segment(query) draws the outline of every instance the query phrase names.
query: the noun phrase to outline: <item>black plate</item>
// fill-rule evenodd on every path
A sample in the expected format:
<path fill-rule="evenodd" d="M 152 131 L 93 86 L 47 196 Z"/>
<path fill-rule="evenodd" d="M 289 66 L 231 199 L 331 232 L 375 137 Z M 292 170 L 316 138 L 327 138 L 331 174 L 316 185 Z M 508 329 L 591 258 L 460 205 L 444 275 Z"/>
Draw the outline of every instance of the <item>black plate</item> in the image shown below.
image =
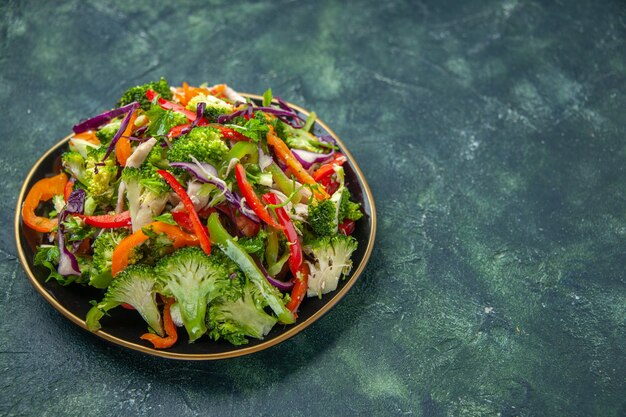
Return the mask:
<path fill-rule="evenodd" d="M 185 331 L 180 331 L 178 343 L 170 349 L 164 350 L 153 349 L 150 344 L 138 338 L 146 329 L 146 324 L 136 312 L 118 308 L 111 311 L 111 315 L 102 319 L 103 328 L 94 334 L 116 344 L 132 349 L 163 357 L 191 360 L 207 360 L 228 358 L 252 353 L 265 349 L 289 338 L 303 330 L 332 308 L 347 292 L 357 279 L 365 267 L 373 248 L 376 225 L 376 217 L 374 204 L 369 187 L 355 161 L 338 137 L 322 122 L 318 120 L 315 126 L 316 135 L 332 135 L 349 161 L 344 165 L 347 185 L 356 201 L 360 202 L 365 215 L 357 222 L 353 236 L 358 240 L 359 245 L 352 258 L 354 266 L 350 275 L 339 283 L 337 290 L 320 298 L 314 297 L 305 299 L 300 308 L 298 321 L 290 326 L 277 324 L 263 340 L 250 339 L 250 344 L 238 347 L 221 340 L 216 342 L 204 337 L 192 344 L 187 343 Z M 44 282 L 47 275 L 46 270 L 32 264 L 37 245 L 41 242 L 41 234 L 24 227 L 20 213 L 23 200 L 27 192 L 38 180 L 60 172 L 60 156 L 67 148 L 68 136 L 46 152 L 30 171 L 19 195 L 15 219 L 16 242 L 20 260 L 30 280 L 39 293 L 55 308 L 74 323 L 86 329 L 84 318 L 91 307 L 90 300 L 100 300 L 104 292 L 93 288 L 76 285 L 62 286 L 55 281 Z M 295 109 L 303 115 L 308 115 L 307 111 L 290 104 Z M 247 95 L 257 102 L 263 98 L 253 95 Z"/>

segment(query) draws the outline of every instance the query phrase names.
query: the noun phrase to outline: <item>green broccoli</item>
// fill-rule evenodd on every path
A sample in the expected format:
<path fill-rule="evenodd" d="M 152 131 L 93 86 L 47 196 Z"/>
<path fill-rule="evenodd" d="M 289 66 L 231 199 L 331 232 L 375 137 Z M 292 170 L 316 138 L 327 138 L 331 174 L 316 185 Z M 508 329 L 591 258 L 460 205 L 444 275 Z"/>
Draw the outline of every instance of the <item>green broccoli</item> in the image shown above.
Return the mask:
<path fill-rule="evenodd" d="M 118 168 L 116 164 L 114 154 L 112 154 L 103 162 L 107 149 L 106 145 L 95 148 L 89 148 L 86 159 L 78 151 L 73 151 L 67 152 L 62 155 L 62 164 L 65 170 L 67 171 L 83 185 L 88 195 L 94 199 L 96 203 L 106 205 L 112 202 L 113 197 L 116 191 Z"/>
<path fill-rule="evenodd" d="M 87 182 L 86 159 L 77 151 L 69 151 L 62 154 L 61 160 L 63 168 L 73 177 L 77 179 L 80 183 L 86 184 Z"/>
<path fill-rule="evenodd" d="M 209 336 L 215 340 L 223 338 L 235 345 L 241 345 L 249 343 L 246 337 L 261 339 L 276 325 L 277 319 L 266 313 L 264 309 L 267 305 L 264 299 L 257 292 L 257 287 L 244 278 L 229 280 L 228 285 L 222 286 L 220 295 L 210 304 L 208 316 Z"/>
<path fill-rule="evenodd" d="M 171 162 L 192 162 L 191 155 L 201 162 L 208 162 L 214 164 L 218 164 L 224 157 L 229 150 L 227 146 L 220 137 L 219 131 L 212 127 L 204 126 L 202 127 L 196 127 L 187 134 L 181 137 L 173 143 L 167 154 L 167 160 Z"/>
<path fill-rule="evenodd" d="M 350 192 L 346 187 L 342 193 L 339 207 L 339 211 L 338 220 L 340 223 L 345 219 L 356 221 L 362 218 L 363 214 L 360 209 L 361 204 L 352 201 Z"/>
<path fill-rule="evenodd" d="M 107 149 L 106 145 L 89 150 L 85 166 L 87 173 L 86 184 L 87 188 L 86 192 L 99 203 L 104 204 L 110 204 L 117 190 L 118 178 L 118 167 L 115 160 L 115 156 L 112 152 L 105 161 L 104 159 Z"/>
<path fill-rule="evenodd" d="M 167 154 L 167 148 L 160 146 L 160 143 L 157 143 L 150 151 L 146 158 L 146 162 L 150 164 L 159 169 L 169 169 L 169 163 L 167 159 L 166 160 Z M 167 140 L 166 138 L 161 140 Z"/>
<path fill-rule="evenodd" d="M 314 263 L 309 263 L 310 271 L 307 294 L 309 296 L 320 296 L 337 289 L 338 282 L 342 275 L 346 275 L 350 272 L 352 265 L 350 258 L 352 254 L 357 248 L 357 241 L 352 237 L 339 234 L 332 237 L 324 237 L 312 242 L 304 248 L 306 252 L 314 257 Z"/>
<path fill-rule="evenodd" d="M 168 100 L 172 98 L 172 93 L 169 84 L 165 78 L 161 77 L 159 81 L 149 83 L 139 86 L 129 88 L 122 96 L 117 103 L 118 108 L 136 101 L 140 103 L 142 109 L 147 110 L 150 106 L 150 102 L 146 97 L 146 93 L 148 89 L 152 89 L 162 97 Z"/>
<path fill-rule="evenodd" d="M 96 136 L 100 141 L 104 145 L 108 145 L 118 131 L 121 125 L 122 119 L 116 119 L 101 127 L 101 128 L 96 131 Z"/>
<path fill-rule="evenodd" d="M 156 287 L 156 281 L 154 272 L 151 267 L 135 265 L 128 267 L 117 275 L 108 288 L 103 300 L 92 307 L 87 314 L 86 319 L 87 328 L 93 332 L 101 328 L 100 320 L 108 311 L 122 304 L 128 304 L 134 307 L 153 330 L 162 337 L 164 333 L 161 321 L 161 315 L 157 307 L 155 285 Z"/>
<path fill-rule="evenodd" d="M 112 259 L 112 255 L 115 248 L 129 233 L 123 229 L 113 229 L 102 233 L 94 240 L 93 247 L 93 266 L 91 270 L 89 285 L 98 288 L 106 288 L 110 283 L 112 279 L 111 271 Z"/>
<path fill-rule="evenodd" d="M 313 203 L 309 205 L 308 214 L 308 222 L 315 234 L 321 237 L 326 236 L 331 236 L 337 233 L 338 222 L 337 219 L 337 207 L 335 203 L 329 199 L 318 201 L 313 201 Z"/>
<path fill-rule="evenodd" d="M 166 182 L 160 177 L 153 166 L 149 164 L 144 164 L 139 168 L 126 167 L 122 172 L 122 180 L 125 184 L 132 224 L 133 232 L 139 231 L 142 227 L 151 222 L 153 217 L 161 214 L 167 202 L 170 189 Z"/>
<path fill-rule="evenodd" d="M 197 95 L 190 99 L 186 106 L 187 110 L 196 111 L 198 103 L 205 102 L 205 115 L 209 115 L 209 118 L 213 117 L 217 118 L 219 115 L 232 113 L 233 109 L 232 105 L 214 96 L 201 94 L 197 94 Z"/>
<path fill-rule="evenodd" d="M 216 295 L 216 289 L 221 285 L 219 281 L 228 280 L 227 270 L 221 263 L 212 256 L 208 256 L 199 248 L 191 247 L 180 249 L 163 259 L 156 265 L 157 278 L 161 288 L 160 292 L 164 295 L 174 297 L 178 304 L 184 325 L 189 335 L 190 343 L 196 340 L 207 332 L 206 321 L 207 306 Z"/>

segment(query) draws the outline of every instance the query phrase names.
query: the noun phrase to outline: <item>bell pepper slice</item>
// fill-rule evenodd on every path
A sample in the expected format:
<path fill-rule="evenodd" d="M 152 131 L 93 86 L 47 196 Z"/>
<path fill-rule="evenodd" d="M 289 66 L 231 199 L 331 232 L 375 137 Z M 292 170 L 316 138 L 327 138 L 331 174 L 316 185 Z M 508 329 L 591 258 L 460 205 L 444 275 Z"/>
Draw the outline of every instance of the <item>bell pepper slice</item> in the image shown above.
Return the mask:
<path fill-rule="evenodd" d="M 24 201 L 22 208 L 22 218 L 25 224 L 30 228 L 38 232 L 51 232 L 58 224 L 58 220 L 39 216 L 34 213 L 41 201 L 49 201 L 55 195 L 63 195 L 65 187 L 68 181 L 68 177 L 65 173 L 61 173 L 55 176 L 37 181 L 29 191 Z"/>
<path fill-rule="evenodd" d="M 297 317 L 297 311 L 302 301 L 305 297 L 307 290 L 309 273 L 310 273 L 308 264 L 303 263 L 299 269 L 300 274 L 296 276 L 293 289 L 292 287 L 291 300 L 287 303 L 286 307 Z"/>
<path fill-rule="evenodd" d="M 73 190 L 74 186 L 75 180 L 72 178 L 65 184 L 63 193 L 64 197 L 64 201 L 67 202 Z"/>
<path fill-rule="evenodd" d="M 242 164 L 237 163 L 235 167 L 235 172 L 238 186 L 241 193 L 249 206 L 259 218 L 272 227 L 279 229 L 284 228 L 276 222 L 265 208 L 260 199 L 259 199 L 251 185 L 246 178 L 246 171 Z"/>
<path fill-rule="evenodd" d="M 174 298 L 162 297 L 164 301 L 163 319 L 164 329 L 166 333 L 166 337 L 161 337 L 155 334 L 150 333 L 146 333 L 139 337 L 143 340 L 146 340 L 153 344 L 154 348 L 159 349 L 163 349 L 171 347 L 176 343 L 178 338 L 176 326 L 173 322 L 171 315 L 171 306 L 174 302 Z"/>
<path fill-rule="evenodd" d="M 211 247 L 209 237 L 207 232 L 200 220 L 192 201 L 188 195 L 185 189 L 172 174 L 164 170 L 159 170 L 157 171 L 176 193 L 179 197 L 189 215 L 195 234 L 198 238 L 202 249 L 209 256 Z"/>
<path fill-rule="evenodd" d="M 197 118 L 195 113 L 185 108 L 183 105 L 169 101 L 160 97 L 159 97 L 157 101 L 161 107 L 166 110 L 172 110 L 176 112 L 183 113 L 187 117 L 189 121 L 193 121 Z M 159 95 L 154 90 L 148 89 L 146 92 L 146 96 L 148 100 L 152 101 Z"/>
<path fill-rule="evenodd" d="M 91 216 L 79 215 L 84 220 L 86 224 L 96 227 L 101 228 L 114 228 L 127 227 L 132 225 L 131 220 L 130 211 L 126 211 L 121 213 L 112 215 L 103 215 Z"/>
<path fill-rule="evenodd" d="M 91 130 L 87 130 L 87 131 L 76 134 L 74 134 L 73 138 L 79 139 L 91 143 L 95 145 L 99 145 L 101 144 L 100 140 L 96 137 L 95 131 Z"/>
<path fill-rule="evenodd" d="M 272 147 L 278 158 L 289 167 L 300 183 L 312 186 L 311 187 L 314 195 L 316 199 L 320 200 L 328 198 L 328 194 L 321 184 L 318 184 L 313 178 L 302 166 L 299 161 L 295 158 L 286 144 L 275 133 L 274 129 L 270 125 L 267 137 L 268 145 Z"/>
<path fill-rule="evenodd" d="M 290 254 L 288 261 L 290 270 L 295 278 L 298 272 L 299 271 L 303 261 L 302 248 L 297 232 L 294 225 L 286 211 L 283 207 L 276 207 L 275 211 L 281 225 L 286 238 L 287 238 Z M 266 203 L 275 205 L 280 203 L 278 197 L 272 193 L 267 193 L 263 195 L 263 199 Z"/>
<path fill-rule="evenodd" d="M 338 225 L 338 228 L 344 235 L 349 236 L 354 232 L 355 228 L 355 220 L 345 219 L 342 223 Z"/>
<path fill-rule="evenodd" d="M 318 182 L 331 175 L 334 174 L 334 167 L 343 165 L 347 160 L 346 156 L 340 153 L 335 153 L 333 160 L 323 165 L 314 172 L 312 176 L 314 180 Z"/>
<path fill-rule="evenodd" d="M 115 248 L 112 255 L 112 262 L 111 273 L 114 276 L 127 267 L 134 248 L 140 245 L 148 239 L 148 236 L 141 230 L 138 231 L 124 238 Z M 152 230 L 157 233 L 165 233 L 172 242 L 174 249 L 178 249 L 182 247 L 199 245 L 199 241 L 196 236 L 186 233 L 176 226 L 157 221 L 149 224 L 144 227 Z"/>
<path fill-rule="evenodd" d="M 247 137 L 241 133 L 231 128 L 226 127 L 219 125 L 211 125 L 214 127 L 218 129 L 221 133 L 224 138 L 233 141 L 244 141 L 249 142 L 250 140 L 251 139 Z"/>

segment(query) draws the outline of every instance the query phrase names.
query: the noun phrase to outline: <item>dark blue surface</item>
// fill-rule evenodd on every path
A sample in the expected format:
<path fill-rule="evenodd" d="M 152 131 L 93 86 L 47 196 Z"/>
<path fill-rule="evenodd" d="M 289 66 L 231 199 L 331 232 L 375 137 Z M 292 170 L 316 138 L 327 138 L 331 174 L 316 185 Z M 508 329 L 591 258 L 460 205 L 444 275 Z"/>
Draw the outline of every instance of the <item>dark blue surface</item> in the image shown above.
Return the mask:
<path fill-rule="evenodd" d="M 1 147 L 0 252 L 0 414 L 12 415 L 289 416 L 346 415 L 479 416 L 617 416 L 625 414 L 626 246 L 626 98 L 626 8 L 622 2 L 457 1 L 393 2 L 179 2 L 159 6 L 149 2 L 88 2 L 45 3 L 8 1 L 0 5 L 0 116 Z M 17 194 L 29 167 L 79 120 L 111 106 L 125 88 L 163 75 L 173 83 L 225 82 L 242 91 L 261 93 L 269 87 L 286 99 L 313 110 L 338 133 L 358 161 L 372 188 L 379 213 L 377 244 L 367 270 L 344 300 L 321 320 L 291 340 L 253 356 L 212 363 L 184 363 L 153 358 L 108 345 L 65 320 L 34 291 L 16 259 L 12 222 Z"/>

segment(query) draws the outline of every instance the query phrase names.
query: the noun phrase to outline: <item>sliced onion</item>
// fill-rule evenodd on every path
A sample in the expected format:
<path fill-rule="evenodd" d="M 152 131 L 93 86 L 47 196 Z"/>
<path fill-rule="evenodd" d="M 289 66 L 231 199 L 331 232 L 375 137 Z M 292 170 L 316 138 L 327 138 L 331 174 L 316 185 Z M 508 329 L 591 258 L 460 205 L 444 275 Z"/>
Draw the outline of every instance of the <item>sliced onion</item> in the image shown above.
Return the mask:
<path fill-rule="evenodd" d="M 260 261 L 259 262 L 255 257 L 254 260 L 257 266 L 261 271 L 270 284 L 271 284 L 277 288 L 282 291 L 288 291 L 292 289 L 294 285 L 294 281 L 283 282 L 272 277 L 265 268 Z"/>
<path fill-rule="evenodd" d="M 115 135 L 108 146 L 107 151 L 102 161 L 103 162 L 108 158 L 115 148 L 116 144 L 121 137 L 123 133 L 126 129 L 130 121 L 132 114 L 135 109 L 139 107 L 139 102 L 134 102 L 123 108 L 128 107 L 128 111 L 119 128 Z"/>
<path fill-rule="evenodd" d="M 333 158 L 334 152 L 332 149 L 329 153 L 322 154 L 300 149 L 291 149 L 291 151 L 294 156 L 302 165 L 306 169 L 311 168 L 314 164 L 319 163 L 323 163 Z"/>
<path fill-rule="evenodd" d="M 79 123 L 73 127 L 73 131 L 77 134 L 90 130 L 96 129 L 108 122 L 114 118 L 126 113 L 130 110 L 136 108 L 138 102 L 134 102 L 125 106 L 105 112 L 96 116 Z"/>

